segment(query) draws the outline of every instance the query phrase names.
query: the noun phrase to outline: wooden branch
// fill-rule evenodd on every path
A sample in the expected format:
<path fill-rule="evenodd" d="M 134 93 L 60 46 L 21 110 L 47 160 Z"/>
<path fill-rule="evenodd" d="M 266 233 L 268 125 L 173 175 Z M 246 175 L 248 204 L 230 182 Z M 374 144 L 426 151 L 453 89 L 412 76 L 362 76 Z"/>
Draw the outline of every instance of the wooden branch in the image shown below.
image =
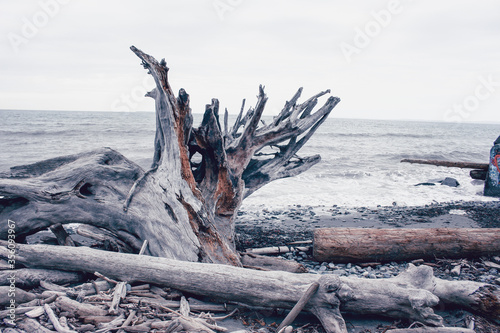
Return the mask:
<path fill-rule="evenodd" d="M 65 329 L 60 323 L 58 319 L 52 310 L 49 305 L 45 304 L 44 307 L 44 309 L 46 313 L 57 332 L 62 333 L 77 333 L 76 331 Z"/>
<path fill-rule="evenodd" d="M 396 261 L 442 257 L 447 258 L 453 258 L 476 257 L 500 254 L 500 228 L 481 229 L 465 228 L 432 228 L 410 229 L 375 229 L 353 228 L 320 228 L 314 230 L 314 240 L 313 255 L 316 260 L 321 261 L 349 262 Z"/>
<path fill-rule="evenodd" d="M 287 260 L 275 257 L 264 256 L 260 255 L 256 255 L 252 253 L 241 253 L 241 260 L 243 267 L 252 268 L 257 268 L 267 270 L 274 270 L 285 271 L 295 273 L 304 273 L 308 270 L 301 264 L 295 261 Z"/>
<path fill-rule="evenodd" d="M 21 269 L 0 271 L 0 285 L 6 285 L 10 284 L 8 278 L 14 274 L 15 278 L 16 286 L 31 289 L 39 286 L 41 281 L 50 282 L 50 283 L 59 284 L 76 283 L 84 280 L 84 275 L 78 272 L 71 272 L 46 269 L 31 269 L 23 268 Z"/>
<path fill-rule="evenodd" d="M 36 298 L 35 294 L 31 293 L 32 292 L 27 292 L 19 288 L 10 286 L 0 286 L 0 306 L 6 306 L 11 303 L 12 298 L 8 296 L 14 294 L 15 294 L 15 299 L 16 303 L 20 304 L 34 300 Z"/>
<path fill-rule="evenodd" d="M 407 163 L 426 164 L 438 166 L 452 167 L 461 168 L 466 168 L 475 169 L 488 170 L 489 165 L 487 164 L 482 163 L 460 162 L 433 160 L 406 159 L 402 159 L 400 163 Z"/>
<path fill-rule="evenodd" d="M 73 240 L 69 234 L 66 231 L 62 225 L 62 224 L 58 223 L 54 225 L 53 225 L 49 228 L 53 233 L 56 237 L 58 242 L 60 245 L 69 246 L 75 246 L 75 244 Z"/>
<path fill-rule="evenodd" d="M 70 313 L 74 316 L 86 317 L 87 316 L 107 316 L 108 312 L 100 307 L 93 305 L 80 303 L 65 296 L 61 296 L 56 299 L 55 303 L 57 307 L 61 308 Z"/>
<path fill-rule="evenodd" d="M 126 282 L 119 282 L 115 287 L 115 289 L 113 293 L 113 299 L 108 311 L 109 314 L 114 315 L 118 314 L 118 307 L 122 298 L 126 297 Z"/>
<path fill-rule="evenodd" d="M 276 330 L 279 333 L 287 326 L 291 324 L 309 301 L 315 292 L 316 293 L 319 287 L 319 283 L 315 282 L 307 289 L 305 294 L 300 298 L 296 305 L 295 305 Z"/>
<path fill-rule="evenodd" d="M 118 234 L 105 229 L 96 227 L 88 224 L 80 224 L 77 229 L 77 234 L 82 236 L 102 242 L 109 246 L 108 250 L 111 250 L 128 253 L 134 253 L 135 249 L 119 238 Z"/>

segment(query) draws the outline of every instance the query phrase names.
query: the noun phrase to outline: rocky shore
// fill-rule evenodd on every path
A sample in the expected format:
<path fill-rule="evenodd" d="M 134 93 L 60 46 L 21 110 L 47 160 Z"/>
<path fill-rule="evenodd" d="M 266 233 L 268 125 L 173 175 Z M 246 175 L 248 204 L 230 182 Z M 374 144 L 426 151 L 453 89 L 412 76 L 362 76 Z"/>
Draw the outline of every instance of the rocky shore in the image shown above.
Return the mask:
<path fill-rule="evenodd" d="M 239 250 L 243 251 L 247 249 L 274 246 L 289 246 L 291 251 L 278 255 L 282 258 L 297 261 L 303 264 L 310 273 L 321 274 L 334 274 L 342 276 L 356 276 L 371 279 L 391 278 L 408 267 L 409 262 L 363 263 L 350 263 L 318 262 L 313 259 L 311 246 L 307 251 L 303 246 L 295 245 L 301 249 L 288 245 L 293 242 L 312 241 L 314 229 L 324 227 L 394 228 L 500 228 L 500 201 L 490 202 L 464 202 L 438 203 L 417 207 L 402 207 L 397 205 L 371 208 L 365 207 L 350 208 L 335 206 L 321 206 L 315 207 L 298 205 L 279 210 L 262 207 L 251 207 L 240 211 L 236 224 Z M 488 258 L 467 258 L 459 259 L 437 258 L 433 260 L 413 260 L 412 264 L 419 265 L 425 264 L 433 267 L 435 276 L 449 280 L 471 280 L 500 285 L 500 257 L 493 256 Z M 500 332 L 500 327 L 461 309 L 436 309 L 444 317 L 447 326 L 467 327 L 474 318 L 476 332 Z M 381 318 L 348 318 L 351 322 L 351 332 L 382 332 L 395 323 L 385 321 Z M 322 332 L 318 326 L 317 331 Z"/>
<path fill-rule="evenodd" d="M 500 257 L 494 255 L 486 258 L 466 258 L 460 259 L 438 258 L 431 260 L 416 259 L 410 262 L 405 261 L 353 263 L 317 262 L 312 255 L 312 246 L 313 232 L 316 228 L 327 227 L 394 228 L 429 228 L 436 227 L 447 228 L 500 228 L 500 200 L 489 202 L 463 202 L 441 203 L 418 207 L 403 207 L 396 204 L 388 207 L 360 207 L 354 208 L 335 206 L 291 206 L 285 209 L 271 209 L 264 207 L 242 207 L 236 222 L 237 246 L 240 251 L 255 248 L 285 246 L 290 250 L 275 256 L 301 263 L 310 274 L 332 274 L 342 276 L 355 276 L 367 279 L 382 279 L 394 277 L 407 268 L 409 264 L 431 266 L 436 277 L 448 280 L 467 280 L 485 282 L 500 286 Z M 222 321 L 221 325 L 227 328 L 229 332 L 250 332 L 273 333 L 286 314 L 283 310 L 258 310 L 241 307 L 236 315 Z M 442 306 L 435 309 L 436 313 L 443 317 L 445 326 L 462 328 L 471 327 L 478 333 L 500 333 L 500 326 L 477 315 L 460 309 Z M 397 328 L 418 327 L 419 323 L 388 319 L 378 316 L 356 316 L 345 314 L 344 318 L 350 333 L 380 333 Z M 293 322 L 294 332 L 309 333 L 323 333 L 323 329 L 315 317 L 303 313 Z M 54 236 L 48 231 L 28 240 L 32 243 L 46 243 L 55 242 Z M 143 296 L 159 288 L 152 286 L 150 292 L 142 291 L 143 286 L 130 286 L 140 291 L 133 291 Z M 72 229 L 68 228 L 69 232 L 80 241 Z M 51 323 L 42 321 L 49 328 Z M 177 293 L 176 300 L 182 295 Z"/>

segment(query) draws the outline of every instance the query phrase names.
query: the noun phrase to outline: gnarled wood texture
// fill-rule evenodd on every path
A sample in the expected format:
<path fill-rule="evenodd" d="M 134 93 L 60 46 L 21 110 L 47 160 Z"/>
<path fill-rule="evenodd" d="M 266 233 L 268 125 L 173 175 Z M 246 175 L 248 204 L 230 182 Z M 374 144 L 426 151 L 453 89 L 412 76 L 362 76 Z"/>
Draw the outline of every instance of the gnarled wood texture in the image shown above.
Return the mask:
<path fill-rule="evenodd" d="M 29 165 L 12 168 L 10 173 L 0 175 L 0 220 L 15 220 L 17 241 L 22 242 L 24 237 L 57 224 L 78 223 L 88 224 L 103 229 L 107 240 L 114 238 L 113 245 L 122 251 L 138 251 L 144 239 L 149 241 L 148 254 L 182 260 L 224 263 L 240 266 L 240 259 L 235 250 L 234 219 L 243 199 L 271 181 L 299 174 L 320 161 L 320 156 L 300 158 L 296 154 L 310 138 L 340 100 L 336 97 L 329 97 L 323 106 L 312 112 L 319 98 L 330 91 L 320 92 L 302 104 L 298 104 L 301 88 L 270 124 L 260 124 L 267 98 L 261 85 L 256 105 L 245 113 L 243 107 L 234 125 L 229 129 L 227 110 L 224 117 L 224 128 L 219 121 L 219 102 L 215 98 L 206 108 L 201 125 L 195 129 L 189 103 L 189 96 L 183 88 L 175 97 L 168 80 L 168 68 L 164 60 L 160 61 L 132 46 L 132 50 L 155 80 L 156 88 L 145 95 L 155 100 L 156 116 L 156 130 L 152 167 L 146 171 L 116 152 L 108 148 L 56 158 Z M 5 239 L 9 230 L 6 222 L 0 225 L 0 237 Z"/>

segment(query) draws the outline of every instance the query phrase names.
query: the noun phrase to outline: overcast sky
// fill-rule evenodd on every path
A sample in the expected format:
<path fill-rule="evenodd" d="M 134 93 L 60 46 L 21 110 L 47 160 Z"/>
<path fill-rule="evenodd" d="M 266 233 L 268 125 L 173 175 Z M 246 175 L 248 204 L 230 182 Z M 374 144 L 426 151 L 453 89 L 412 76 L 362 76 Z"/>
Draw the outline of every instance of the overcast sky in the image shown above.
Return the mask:
<path fill-rule="evenodd" d="M 128 49 L 132 44 L 159 59 L 165 58 L 170 69 L 170 79 L 173 89 L 185 88 L 190 95 L 193 112 L 201 113 L 214 96 L 233 114 L 238 112 L 243 98 L 254 105 L 259 84 L 264 84 L 269 98 L 266 114 L 275 114 L 299 87 L 304 87 L 304 99 L 326 88 L 342 99 L 331 117 L 447 121 L 500 122 L 500 2 L 496 0 L 343 1 L 325 0 L 198 0 L 169 1 L 105 0 L 0 0 L 0 48 L 0 109 L 119 111 L 154 111 L 153 100 L 141 96 L 153 86 L 138 58 Z"/>

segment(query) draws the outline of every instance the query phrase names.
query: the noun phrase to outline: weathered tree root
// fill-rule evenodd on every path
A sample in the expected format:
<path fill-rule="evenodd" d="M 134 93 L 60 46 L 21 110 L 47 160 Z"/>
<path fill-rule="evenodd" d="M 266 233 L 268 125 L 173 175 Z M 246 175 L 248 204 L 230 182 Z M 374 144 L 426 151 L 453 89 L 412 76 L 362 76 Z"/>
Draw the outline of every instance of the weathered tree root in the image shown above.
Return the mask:
<path fill-rule="evenodd" d="M 233 127 L 229 128 L 227 111 L 225 115 L 223 129 L 219 118 L 219 102 L 215 99 L 207 106 L 200 126 L 194 128 L 188 94 L 182 88 L 176 97 L 167 78 L 169 70 L 164 60 L 159 62 L 153 57 L 132 46 L 131 50 L 140 58 L 143 66 L 154 79 L 157 87 L 145 96 L 155 99 L 156 123 L 153 161 L 150 171 L 145 171 L 110 148 L 52 159 L 25 166 L 12 168 L 10 173 L 0 175 L 0 219 L 15 221 L 17 242 L 22 244 L 24 237 L 58 224 L 77 223 L 90 225 L 112 232 L 111 244 L 124 251 L 136 252 L 146 238 L 149 242 L 149 251 L 151 255 L 189 261 L 211 262 L 242 266 L 235 244 L 234 220 L 243 199 L 269 182 L 301 173 L 320 161 L 319 155 L 299 159 L 297 153 L 327 118 L 340 99 L 331 95 L 323 105 L 313 112 L 319 98 L 330 91 L 324 91 L 299 104 L 301 88 L 269 125 L 260 122 L 268 98 L 260 85 L 256 105 L 245 113 L 243 107 Z M 7 224 L 0 224 L 0 238 L 5 239 L 8 232 Z M 63 231 L 59 225 L 54 231 Z"/>

